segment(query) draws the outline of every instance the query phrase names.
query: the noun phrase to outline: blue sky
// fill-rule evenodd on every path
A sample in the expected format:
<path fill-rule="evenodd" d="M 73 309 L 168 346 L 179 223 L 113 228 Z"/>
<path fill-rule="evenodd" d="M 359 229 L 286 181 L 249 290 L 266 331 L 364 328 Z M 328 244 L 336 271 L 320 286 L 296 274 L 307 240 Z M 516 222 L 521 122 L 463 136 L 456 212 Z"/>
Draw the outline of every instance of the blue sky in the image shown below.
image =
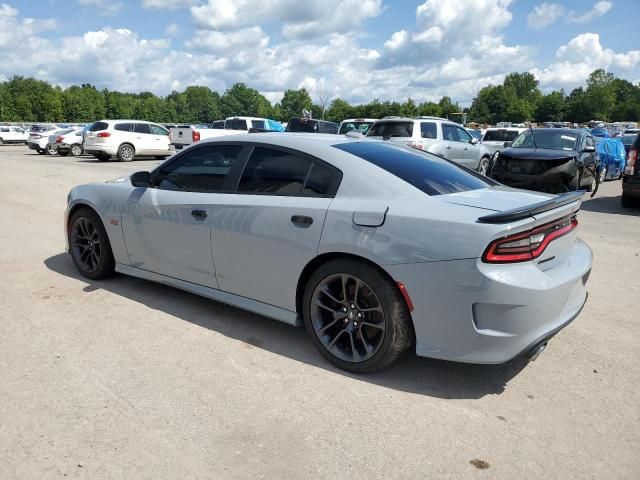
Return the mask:
<path fill-rule="evenodd" d="M 89 82 L 98 86 L 127 91 L 149 90 L 162 95 L 191 84 L 203 84 L 220 91 L 240 80 L 265 93 L 272 101 L 277 101 L 285 89 L 304 87 L 317 93 L 359 102 L 374 98 L 432 100 L 446 94 L 466 105 L 483 85 L 499 82 L 510 71 L 530 71 L 539 78 L 542 90 L 577 87 L 594 68 L 605 68 L 633 82 L 640 81 L 640 42 L 635 40 L 640 12 L 639 0 L 574 1 L 476 0 L 325 0 L 316 3 L 297 0 L 33 0 L 27 1 L 5 0 L 0 7 L 0 48 L 10 56 L 0 64 L 0 80 L 16 74 L 38 77 L 61 85 Z"/>

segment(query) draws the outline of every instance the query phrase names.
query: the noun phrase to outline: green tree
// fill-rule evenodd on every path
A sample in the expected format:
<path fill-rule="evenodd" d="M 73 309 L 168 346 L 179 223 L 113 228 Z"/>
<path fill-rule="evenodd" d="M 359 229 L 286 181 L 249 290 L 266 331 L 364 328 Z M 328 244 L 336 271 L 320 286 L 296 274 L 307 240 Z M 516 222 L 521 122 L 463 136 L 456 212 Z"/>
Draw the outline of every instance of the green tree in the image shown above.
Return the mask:
<path fill-rule="evenodd" d="M 313 103 L 309 94 L 305 88 L 295 90 L 289 89 L 284 92 L 283 98 L 280 103 L 281 114 L 285 121 L 289 121 L 292 118 L 301 116 L 304 109 L 311 111 Z"/>
<path fill-rule="evenodd" d="M 587 81 L 587 87 L 585 93 L 592 110 L 593 119 L 600 120 L 609 120 L 615 103 L 615 94 L 614 75 L 602 69 L 597 69 L 591 73 Z"/>
<path fill-rule="evenodd" d="M 535 120 L 539 122 L 556 121 L 562 121 L 564 117 L 565 103 L 565 98 L 563 93 L 559 91 L 554 91 L 547 95 L 543 95 L 538 102 L 535 112 Z"/>

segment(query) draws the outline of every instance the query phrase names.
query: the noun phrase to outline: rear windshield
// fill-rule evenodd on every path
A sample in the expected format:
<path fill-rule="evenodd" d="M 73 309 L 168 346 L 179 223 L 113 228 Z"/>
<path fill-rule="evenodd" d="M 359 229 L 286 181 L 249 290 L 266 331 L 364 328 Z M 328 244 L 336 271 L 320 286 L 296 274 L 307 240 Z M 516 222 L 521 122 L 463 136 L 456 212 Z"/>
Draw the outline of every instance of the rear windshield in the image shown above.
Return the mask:
<path fill-rule="evenodd" d="M 340 127 L 339 134 L 345 134 L 350 131 L 356 130 L 361 132 L 363 135 L 367 133 L 370 128 L 373 124 L 373 122 L 361 121 L 355 121 L 351 122 L 344 122 Z"/>
<path fill-rule="evenodd" d="M 248 130 L 247 123 L 246 119 L 241 119 L 237 118 L 235 119 L 230 119 L 225 121 L 225 129 L 238 130 Z"/>
<path fill-rule="evenodd" d="M 490 130 L 484 133 L 483 141 L 492 141 L 503 142 L 512 141 L 518 136 L 519 132 L 512 130 Z"/>
<path fill-rule="evenodd" d="M 378 136 L 386 138 L 399 137 L 412 137 L 413 133 L 413 122 L 406 122 L 388 121 L 390 122 L 378 121 L 370 129 L 367 136 Z"/>
<path fill-rule="evenodd" d="M 288 132 L 296 132 L 317 133 L 318 129 L 318 122 L 314 120 L 302 118 L 293 118 L 288 124 L 286 130 Z"/>
<path fill-rule="evenodd" d="M 485 188 L 494 185 L 492 181 L 466 170 L 459 166 L 443 158 L 395 143 L 366 141 L 362 142 L 351 142 L 334 145 L 334 147 L 359 157 L 385 170 L 429 195 L 437 195 L 454 193 Z"/>
<path fill-rule="evenodd" d="M 104 122 L 96 122 L 90 126 L 88 130 L 92 132 L 99 131 L 107 130 L 108 128 L 108 123 Z"/>

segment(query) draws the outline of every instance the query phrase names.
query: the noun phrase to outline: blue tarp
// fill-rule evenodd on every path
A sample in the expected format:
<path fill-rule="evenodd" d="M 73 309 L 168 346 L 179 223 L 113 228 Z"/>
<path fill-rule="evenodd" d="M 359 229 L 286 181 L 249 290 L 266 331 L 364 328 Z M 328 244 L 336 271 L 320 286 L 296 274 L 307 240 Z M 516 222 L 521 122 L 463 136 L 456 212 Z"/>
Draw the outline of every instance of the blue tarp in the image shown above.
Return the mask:
<path fill-rule="evenodd" d="M 600 172 L 605 167 L 607 168 L 605 179 L 615 179 L 619 178 L 624 170 L 626 162 L 626 158 L 624 146 L 622 142 L 619 138 L 600 138 L 596 138 L 596 150 L 600 158 Z"/>
<path fill-rule="evenodd" d="M 281 123 L 275 120 L 270 119 L 266 119 L 265 122 L 266 129 L 271 131 L 284 132 L 285 130 Z"/>

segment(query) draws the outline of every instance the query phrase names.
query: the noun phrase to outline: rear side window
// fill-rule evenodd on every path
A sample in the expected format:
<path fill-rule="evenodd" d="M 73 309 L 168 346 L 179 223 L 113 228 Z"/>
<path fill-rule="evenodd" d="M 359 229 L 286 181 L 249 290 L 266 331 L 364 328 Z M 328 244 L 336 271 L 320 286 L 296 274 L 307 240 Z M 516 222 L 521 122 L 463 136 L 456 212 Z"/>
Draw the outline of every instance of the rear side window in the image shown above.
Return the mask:
<path fill-rule="evenodd" d="M 237 193 L 256 193 L 278 195 L 299 195 L 324 196 L 335 195 L 341 179 L 341 173 L 337 170 L 320 162 L 289 151 L 284 151 L 261 147 L 256 147 L 248 161 L 241 178 Z"/>
<path fill-rule="evenodd" d="M 265 124 L 264 120 L 251 120 L 252 128 L 263 129 L 265 129 Z"/>
<path fill-rule="evenodd" d="M 177 190 L 199 192 L 217 192 L 222 191 L 228 174 L 238 158 L 242 149 L 242 145 L 218 145 L 216 146 L 205 146 L 189 150 L 181 156 L 161 169 L 155 180 L 155 184 L 158 188 L 168 190 Z"/>
<path fill-rule="evenodd" d="M 89 127 L 88 131 L 94 132 L 99 131 L 107 130 L 109 125 L 105 122 L 95 122 Z M 116 130 L 118 126 L 116 125 Z"/>
<path fill-rule="evenodd" d="M 0 132 L 10 132 L 10 129 L 8 128 L 2 127 L 1 129 L 0 127 Z"/>
<path fill-rule="evenodd" d="M 134 131 L 137 133 L 146 134 L 150 134 L 151 132 L 149 124 L 143 123 L 137 123 L 135 124 L 134 125 Z"/>
<path fill-rule="evenodd" d="M 247 130 L 247 122 L 245 119 L 236 118 L 232 119 L 226 120 L 225 125 L 225 129 L 238 130 Z"/>
<path fill-rule="evenodd" d="M 114 126 L 114 129 L 119 131 L 132 132 L 133 130 L 133 124 L 131 123 L 119 123 Z"/>
<path fill-rule="evenodd" d="M 428 195 L 437 195 L 454 193 L 485 188 L 496 184 L 491 181 L 473 173 L 445 159 L 408 147 L 386 142 L 349 142 L 336 145 L 333 147 L 364 159 L 412 185 Z"/>
<path fill-rule="evenodd" d="M 397 122 L 376 122 L 371 128 L 367 134 L 367 136 L 379 136 L 384 138 L 401 137 L 412 137 L 413 133 L 413 122 Z"/>
<path fill-rule="evenodd" d="M 433 139 L 437 139 L 437 127 L 435 123 L 431 122 L 420 122 L 421 132 L 421 138 Z"/>

